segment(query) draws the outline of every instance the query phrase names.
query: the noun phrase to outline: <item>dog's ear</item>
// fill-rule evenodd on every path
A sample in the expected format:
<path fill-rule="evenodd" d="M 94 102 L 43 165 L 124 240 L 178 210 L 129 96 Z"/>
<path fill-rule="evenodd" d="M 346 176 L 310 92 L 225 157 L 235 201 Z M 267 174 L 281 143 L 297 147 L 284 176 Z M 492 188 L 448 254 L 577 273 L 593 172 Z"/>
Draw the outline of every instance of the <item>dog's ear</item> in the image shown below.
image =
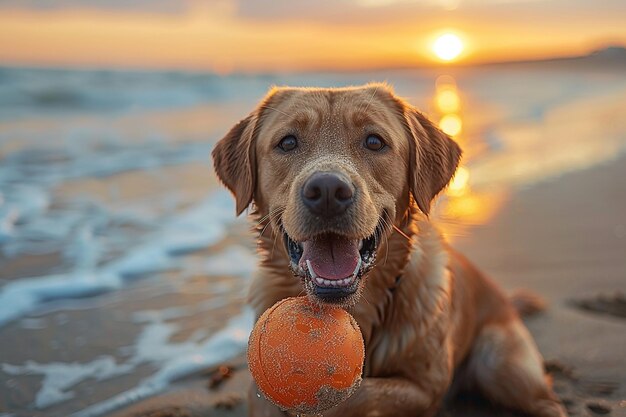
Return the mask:
<path fill-rule="evenodd" d="M 236 212 L 238 216 L 249 206 L 252 201 L 256 184 L 256 159 L 254 141 L 254 135 L 258 118 L 256 111 L 236 124 L 216 145 L 212 153 L 215 172 L 219 178 L 235 197 L 236 201 Z"/>
<path fill-rule="evenodd" d="M 438 128 L 421 113 L 410 105 L 404 105 L 404 115 L 409 132 L 409 144 L 410 148 L 409 159 L 409 187 L 415 201 L 422 212 L 428 216 L 432 199 L 449 183 L 455 172 L 461 157 L 462 151 L 456 142 Z"/>

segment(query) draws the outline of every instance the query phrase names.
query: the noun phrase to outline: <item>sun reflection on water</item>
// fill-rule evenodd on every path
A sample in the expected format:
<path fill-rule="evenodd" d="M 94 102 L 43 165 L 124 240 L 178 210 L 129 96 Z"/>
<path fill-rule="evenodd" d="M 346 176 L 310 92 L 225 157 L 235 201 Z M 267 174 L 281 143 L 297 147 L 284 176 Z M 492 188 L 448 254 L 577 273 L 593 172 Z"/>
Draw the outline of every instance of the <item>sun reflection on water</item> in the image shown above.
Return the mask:
<path fill-rule="evenodd" d="M 472 188 L 471 159 L 466 158 L 461 163 L 446 190 L 445 197 L 437 207 L 437 221 L 438 225 L 448 240 L 453 240 L 457 237 L 466 235 L 469 227 L 485 224 L 489 222 L 507 200 L 508 193 L 506 188 L 494 188 L 487 190 L 477 187 L 476 189 Z M 477 139 L 464 132 L 463 103 L 455 78 L 449 75 L 440 75 L 436 80 L 433 101 L 435 113 L 435 120 L 439 120 L 438 127 L 463 147 L 470 145 Z"/>
<path fill-rule="evenodd" d="M 458 197 L 464 194 L 469 191 L 469 170 L 465 167 L 459 167 L 456 172 L 453 178 L 448 187 L 447 192 L 448 195 Z"/>
<path fill-rule="evenodd" d="M 460 116 L 461 104 L 461 100 L 457 90 L 456 80 L 452 77 L 448 75 L 440 75 L 435 82 L 436 90 L 434 100 L 437 109 L 441 114 L 439 121 L 439 128 L 447 134 L 454 137 L 461 133 L 463 124 Z"/>
<path fill-rule="evenodd" d="M 437 92 L 436 97 L 436 103 L 439 110 L 445 113 L 453 113 L 458 111 L 460 107 L 460 99 L 455 89 L 447 88 L 441 90 Z"/>
<path fill-rule="evenodd" d="M 440 119 L 439 124 L 439 128 L 448 135 L 453 137 L 458 135 L 462 130 L 462 120 L 458 115 L 454 114 L 446 114 Z"/>

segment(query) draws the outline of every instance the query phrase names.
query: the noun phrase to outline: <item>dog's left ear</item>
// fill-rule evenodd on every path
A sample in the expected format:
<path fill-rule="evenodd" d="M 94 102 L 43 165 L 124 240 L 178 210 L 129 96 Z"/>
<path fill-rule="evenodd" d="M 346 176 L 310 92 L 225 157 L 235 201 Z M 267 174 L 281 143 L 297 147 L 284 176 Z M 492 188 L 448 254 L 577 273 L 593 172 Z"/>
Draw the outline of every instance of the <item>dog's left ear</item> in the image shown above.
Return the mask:
<path fill-rule="evenodd" d="M 216 145 L 212 153 L 214 168 L 218 177 L 236 198 L 236 212 L 239 216 L 252 202 L 256 181 L 256 159 L 254 142 L 254 132 L 257 124 L 258 116 L 256 111 L 236 124 Z"/>
<path fill-rule="evenodd" d="M 458 144 L 438 128 L 420 112 L 411 106 L 405 105 L 404 114 L 410 134 L 409 143 L 410 147 L 409 164 L 409 184 L 410 190 L 418 206 L 423 213 L 428 215 L 432 199 L 449 183 L 453 176 L 459 163 L 462 153 Z"/>

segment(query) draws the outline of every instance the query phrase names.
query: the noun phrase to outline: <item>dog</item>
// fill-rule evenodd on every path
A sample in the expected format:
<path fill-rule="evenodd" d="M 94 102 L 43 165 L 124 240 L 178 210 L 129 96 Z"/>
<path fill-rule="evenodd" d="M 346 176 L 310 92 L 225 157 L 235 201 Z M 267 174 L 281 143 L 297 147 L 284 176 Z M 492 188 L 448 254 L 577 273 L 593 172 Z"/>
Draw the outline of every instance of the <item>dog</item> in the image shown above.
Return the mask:
<path fill-rule="evenodd" d="M 253 112 L 234 126 L 216 145 L 212 154 L 217 177 L 235 195 L 237 215 L 250 207 L 259 235 L 260 264 L 250 287 L 249 301 L 258 316 L 281 299 L 305 294 L 314 301 L 345 307 L 358 322 L 365 342 L 366 356 L 361 387 L 346 401 L 324 412 L 324 416 L 435 416 L 448 392 L 471 386 L 492 402 L 538 417 L 558 417 L 567 415 L 545 376 L 540 353 L 510 299 L 464 257 L 452 249 L 428 220 L 431 202 L 452 180 L 462 154 L 460 147 L 415 108 L 397 96 L 387 84 L 370 84 L 358 87 L 336 88 L 272 88 Z M 285 416 L 285 412 L 258 395 L 253 383 L 249 394 L 250 416 Z"/>

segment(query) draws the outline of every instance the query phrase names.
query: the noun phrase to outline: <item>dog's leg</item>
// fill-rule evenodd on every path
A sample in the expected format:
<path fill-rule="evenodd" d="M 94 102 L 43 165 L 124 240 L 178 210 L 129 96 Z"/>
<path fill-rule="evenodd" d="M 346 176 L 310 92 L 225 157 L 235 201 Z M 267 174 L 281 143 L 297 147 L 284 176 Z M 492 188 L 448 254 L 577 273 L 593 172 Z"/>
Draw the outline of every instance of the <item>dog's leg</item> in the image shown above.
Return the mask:
<path fill-rule="evenodd" d="M 567 415 L 563 407 L 552 390 L 545 376 L 542 363 L 542 358 L 531 336 L 525 326 L 516 316 L 507 322 L 487 324 L 478 335 L 468 363 L 469 375 L 486 397 L 506 407 L 520 410 L 537 417 L 562 417 Z"/>
<path fill-rule="evenodd" d="M 397 378 L 365 378 L 356 393 L 344 402 L 333 408 L 322 413 L 323 417 L 346 417 L 350 416 L 371 417 L 395 416 L 400 417 L 430 417 L 435 416 L 440 407 L 441 398 L 434 398 L 432 394 L 427 392 L 408 380 Z M 249 391 L 250 417 L 281 417 L 299 414 L 283 412 L 277 407 L 261 396 L 257 395 L 258 391 L 254 382 Z"/>
<path fill-rule="evenodd" d="M 335 407 L 323 413 L 323 417 L 336 417 L 359 416 L 367 417 L 392 416 L 430 417 L 436 415 L 440 405 L 441 396 L 429 390 L 425 390 L 413 382 L 400 378 L 365 378 L 357 391 L 349 399 Z"/>

